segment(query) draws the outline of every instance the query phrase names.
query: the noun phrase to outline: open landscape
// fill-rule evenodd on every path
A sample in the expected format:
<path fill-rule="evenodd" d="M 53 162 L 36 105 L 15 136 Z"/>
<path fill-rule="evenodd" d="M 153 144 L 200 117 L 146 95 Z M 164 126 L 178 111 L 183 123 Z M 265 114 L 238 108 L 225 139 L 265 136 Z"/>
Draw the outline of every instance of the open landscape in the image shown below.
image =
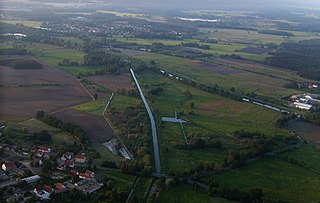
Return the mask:
<path fill-rule="evenodd" d="M 152 202 L 177 203 L 210 202 L 227 203 L 307 203 L 320 201 L 320 56 L 320 5 L 316 0 L 290 2 L 283 0 L 260 1 L 184 0 L 161 1 L 147 0 L 86 0 L 82 1 L 64 0 L 55 1 L 47 0 L 3 0 L 0 7 L 0 201 L 13 202 L 76 202 L 139 203 Z"/>

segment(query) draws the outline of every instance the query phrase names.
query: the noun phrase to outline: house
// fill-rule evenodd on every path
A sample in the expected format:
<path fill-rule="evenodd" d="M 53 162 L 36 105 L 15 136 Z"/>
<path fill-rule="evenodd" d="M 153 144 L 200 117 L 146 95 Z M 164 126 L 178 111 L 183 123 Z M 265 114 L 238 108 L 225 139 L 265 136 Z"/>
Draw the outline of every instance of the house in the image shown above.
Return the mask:
<path fill-rule="evenodd" d="M 89 176 L 94 177 L 95 173 L 94 172 L 90 170 L 86 170 L 85 173 L 85 174 Z"/>
<path fill-rule="evenodd" d="M 75 162 L 80 163 L 85 163 L 86 159 L 86 156 L 82 155 L 76 155 L 75 158 Z"/>
<path fill-rule="evenodd" d="M 43 157 L 44 153 L 43 151 L 37 150 L 35 153 L 36 156 L 40 158 Z"/>
<path fill-rule="evenodd" d="M 51 149 L 46 147 L 40 147 L 38 150 L 38 151 L 42 151 L 44 153 L 50 153 L 51 151 Z"/>
<path fill-rule="evenodd" d="M 57 182 L 56 184 L 55 182 L 55 187 L 59 190 L 64 189 L 67 187 L 61 183 Z"/>
<path fill-rule="evenodd" d="M 94 177 L 91 176 L 85 173 L 80 173 L 79 176 L 80 179 L 89 180 L 94 180 Z"/>
<path fill-rule="evenodd" d="M 26 184 L 31 184 L 36 182 L 40 180 L 41 179 L 39 175 L 33 175 L 35 176 L 26 177 L 28 178 L 23 178 L 22 181 L 26 181 L 28 183 Z"/>
<path fill-rule="evenodd" d="M 294 103 L 295 107 L 300 109 L 309 110 L 312 108 L 312 105 L 303 103 L 295 102 Z"/>
<path fill-rule="evenodd" d="M 6 126 L 3 122 L 1 125 L 0 123 L 0 132 L 2 132 Z M 1 134 L 0 133 L 0 135 L 1 135 Z"/>
<path fill-rule="evenodd" d="M 6 162 L 8 163 L 3 163 L 1 167 L 3 171 L 9 171 L 13 169 L 15 166 L 16 168 L 15 162 Z"/>
<path fill-rule="evenodd" d="M 74 168 L 75 166 L 74 162 L 68 161 L 67 161 L 63 164 L 66 166 L 71 167 L 69 168 Z"/>
<path fill-rule="evenodd" d="M 79 172 L 78 172 L 74 170 L 70 170 L 71 174 L 75 175 L 79 175 Z"/>
<path fill-rule="evenodd" d="M 28 156 L 30 152 L 30 150 L 28 149 L 23 148 L 21 152 L 22 154 L 23 155 Z"/>
<path fill-rule="evenodd" d="M 35 192 L 36 196 L 40 197 L 40 200 L 46 200 L 50 199 L 50 194 L 54 191 L 50 186 L 46 185 L 42 186 L 41 188 L 41 186 L 37 187 L 34 189 L 34 194 Z"/>
<path fill-rule="evenodd" d="M 12 161 L 14 162 L 7 162 L 3 163 L 1 167 L 3 171 L 8 171 L 13 172 L 19 175 L 24 175 L 25 173 L 25 171 L 20 168 L 26 167 L 23 164 L 17 161 Z"/>
<path fill-rule="evenodd" d="M 59 170 L 64 170 L 65 168 L 65 167 L 64 163 L 59 163 L 61 164 L 58 164 L 56 168 Z"/>
<path fill-rule="evenodd" d="M 56 194 L 57 194 L 67 191 L 67 188 L 64 184 L 60 183 L 55 183 L 54 185 L 56 188 L 57 189 L 53 192 Z"/>
<path fill-rule="evenodd" d="M 68 153 L 63 154 L 61 158 L 62 161 L 70 160 L 74 155 L 74 153 L 70 152 L 66 152 Z"/>
<path fill-rule="evenodd" d="M 74 185 L 78 187 L 84 185 L 88 183 L 88 180 L 81 180 L 77 182 L 74 184 Z"/>

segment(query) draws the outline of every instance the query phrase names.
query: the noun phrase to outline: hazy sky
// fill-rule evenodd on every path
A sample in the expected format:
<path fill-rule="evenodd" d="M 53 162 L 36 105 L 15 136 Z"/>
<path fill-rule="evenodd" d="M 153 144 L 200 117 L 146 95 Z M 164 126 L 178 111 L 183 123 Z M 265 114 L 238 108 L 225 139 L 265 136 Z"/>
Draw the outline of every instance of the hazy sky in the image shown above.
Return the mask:
<path fill-rule="evenodd" d="M 180 8 L 211 8 L 209 9 L 216 8 L 245 8 L 252 9 L 250 8 L 279 7 L 302 7 L 306 8 L 307 7 L 316 9 L 320 9 L 320 0 L 110 0 L 114 5 L 123 6 L 153 7 Z"/>

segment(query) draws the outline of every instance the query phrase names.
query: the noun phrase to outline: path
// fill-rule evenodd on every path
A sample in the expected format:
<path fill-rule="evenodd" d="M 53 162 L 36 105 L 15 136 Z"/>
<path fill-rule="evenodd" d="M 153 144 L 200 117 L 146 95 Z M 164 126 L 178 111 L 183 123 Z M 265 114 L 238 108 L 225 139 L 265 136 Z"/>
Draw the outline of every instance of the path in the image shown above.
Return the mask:
<path fill-rule="evenodd" d="M 127 152 L 131 159 L 135 161 L 134 157 L 133 156 L 127 148 L 120 138 L 117 134 L 113 127 L 112 126 L 111 122 L 110 121 L 105 115 L 105 113 L 110 104 L 112 99 L 113 99 L 114 93 L 112 93 L 104 110 L 102 113 L 102 115 L 101 115 L 103 118 L 105 120 L 112 130 L 114 134 L 120 142 L 121 144 Z"/>
<path fill-rule="evenodd" d="M 158 140 L 157 132 L 156 127 L 155 121 L 152 113 L 147 101 L 139 84 L 134 73 L 133 69 L 130 69 L 130 71 L 137 87 L 140 93 L 141 99 L 142 99 L 149 116 L 151 125 L 153 141 L 154 151 L 155 161 L 155 165 L 156 173 L 161 173 L 161 167 L 160 156 Z"/>

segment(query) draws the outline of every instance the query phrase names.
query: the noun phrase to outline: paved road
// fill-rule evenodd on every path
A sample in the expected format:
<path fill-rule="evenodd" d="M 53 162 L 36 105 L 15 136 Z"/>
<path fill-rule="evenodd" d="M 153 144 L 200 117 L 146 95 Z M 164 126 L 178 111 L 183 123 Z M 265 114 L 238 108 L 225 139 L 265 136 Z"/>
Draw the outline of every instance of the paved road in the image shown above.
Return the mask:
<path fill-rule="evenodd" d="M 159 149 L 157 132 L 156 127 L 155 121 L 152 113 L 146 99 L 140 86 L 136 78 L 133 70 L 131 68 L 130 71 L 135 82 L 139 91 L 144 104 L 149 116 L 151 124 L 153 141 L 154 151 L 155 161 L 155 165 L 156 173 L 161 173 L 161 166 Z"/>

